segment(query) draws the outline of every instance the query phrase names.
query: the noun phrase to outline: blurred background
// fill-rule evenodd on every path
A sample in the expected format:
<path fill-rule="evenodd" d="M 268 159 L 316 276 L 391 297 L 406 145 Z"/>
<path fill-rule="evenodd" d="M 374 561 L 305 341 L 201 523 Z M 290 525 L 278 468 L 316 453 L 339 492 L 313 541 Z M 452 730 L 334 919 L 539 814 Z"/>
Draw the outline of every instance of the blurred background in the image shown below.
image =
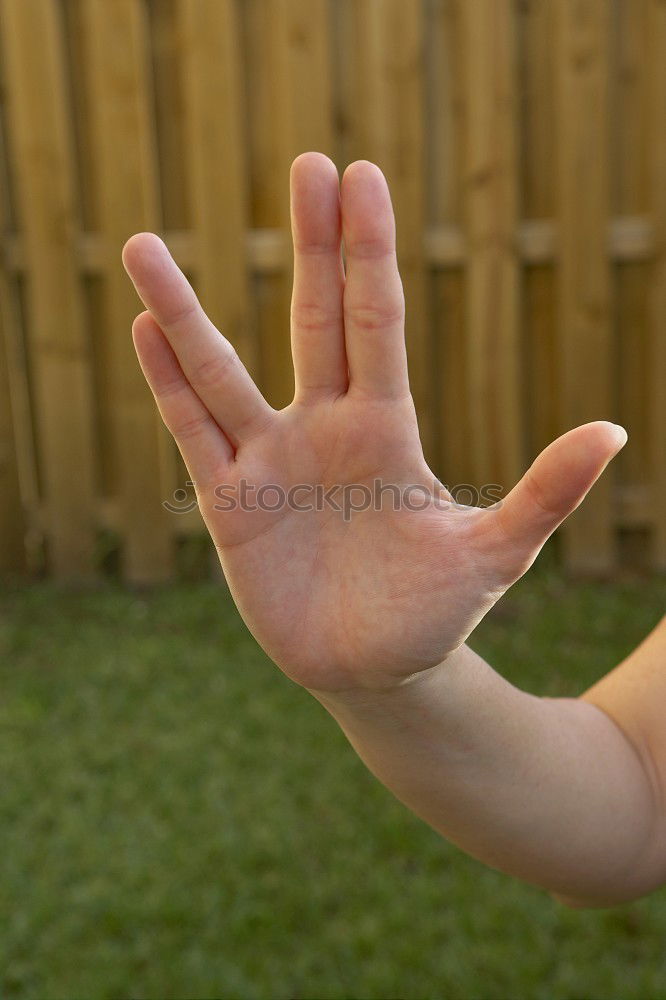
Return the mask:
<path fill-rule="evenodd" d="M 511 487 L 538 452 L 560 433 L 587 420 L 610 419 L 626 426 L 630 441 L 583 505 L 555 535 L 535 568 L 480 626 L 472 644 L 513 682 L 547 696 L 576 695 L 619 661 L 659 619 L 666 595 L 666 8 L 662 0 L 0 0 L 0 753 L 4 785 L 0 806 L 0 990 L 6 997 L 390 997 L 653 997 L 666 995 L 663 895 L 605 912 L 576 913 L 462 855 L 404 809 L 369 775 L 319 705 L 276 672 L 249 637 L 227 596 L 178 451 L 162 427 L 132 349 L 130 323 L 142 308 L 120 263 L 122 244 L 133 232 L 149 229 L 162 235 L 219 328 L 231 339 L 272 405 L 286 405 L 292 394 L 289 324 L 292 272 L 288 169 L 301 151 L 320 150 L 343 171 L 355 158 L 375 161 L 388 179 L 395 210 L 411 378 L 427 460 L 444 484 Z"/>
<path fill-rule="evenodd" d="M 203 535 L 198 511 L 186 512 L 187 474 L 159 422 L 133 353 L 129 327 L 141 306 L 120 264 L 121 245 L 134 232 L 148 228 L 162 234 L 219 328 L 232 340 L 273 405 L 286 405 L 293 390 L 288 328 L 293 263 L 289 215 L 289 167 L 308 148 L 325 152 L 342 171 L 355 158 L 374 160 L 387 176 L 396 212 L 399 262 L 406 296 L 410 370 L 427 459 L 445 483 L 512 486 L 536 454 L 560 432 L 591 419 L 611 419 L 627 426 L 630 442 L 586 503 L 561 532 L 561 558 L 570 570 L 603 575 L 627 563 L 662 569 L 666 564 L 666 347 L 666 107 L 664 13 L 660 0 L 469 0 L 2 0 L 0 7 L 1 82 L 2 330 L 0 429 L 0 557 L 3 567 L 84 579 L 113 567 L 129 583 L 172 579 L 183 540 Z"/>

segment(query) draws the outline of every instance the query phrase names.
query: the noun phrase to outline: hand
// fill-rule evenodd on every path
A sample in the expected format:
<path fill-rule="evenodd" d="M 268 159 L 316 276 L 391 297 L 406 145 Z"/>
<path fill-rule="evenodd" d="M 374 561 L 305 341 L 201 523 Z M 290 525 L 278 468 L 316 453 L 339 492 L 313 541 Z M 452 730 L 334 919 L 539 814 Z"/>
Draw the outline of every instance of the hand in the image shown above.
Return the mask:
<path fill-rule="evenodd" d="M 231 346 L 206 317 L 192 289 L 157 235 L 135 234 L 123 248 L 123 263 L 147 309 L 134 321 L 133 334 L 139 360 L 165 423 L 177 442 L 195 484 L 199 505 L 241 615 L 259 643 L 289 677 L 312 691 L 394 688 L 441 662 L 461 644 L 505 590 L 528 569 L 551 532 L 574 509 L 627 438 L 622 429 L 602 421 L 579 427 L 551 443 L 505 500 L 490 508 L 455 507 L 424 460 L 408 380 L 404 333 L 405 302 L 395 254 L 395 224 L 388 187 L 379 167 L 362 160 L 348 166 L 340 186 L 335 165 L 325 155 L 309 152 L 298 157 L 291 167 L 291 202 L 294 260 L 291 332 L 296 387 L 294 400 L 280 412 L 268 405 Z M 321 502 L 306 487 L 358 487 L 346 495 L 356 506 L 377 481 L 400 488 L 420 486 L 397 510 L 392 495 L 349 517 Z M 304 487 L 278 509 L 266 511 L 294 486 Z M 271 484 L 257 510 L 257 489 Z M 241 480 L 252 488 L 240 504 Z M 341 235 L 345 244 L 346 274 L 341 252 Z M 296 510 L 309 504 L 324 509 Z"/>

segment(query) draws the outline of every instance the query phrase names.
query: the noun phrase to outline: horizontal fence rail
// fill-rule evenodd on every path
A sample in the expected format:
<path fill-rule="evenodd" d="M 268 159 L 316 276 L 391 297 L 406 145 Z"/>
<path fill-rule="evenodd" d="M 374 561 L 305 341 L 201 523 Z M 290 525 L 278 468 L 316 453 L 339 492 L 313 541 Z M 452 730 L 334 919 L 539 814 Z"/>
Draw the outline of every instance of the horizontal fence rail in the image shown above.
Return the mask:
<path fill-rule="evenodd" d="M 130 325 L 141 307 L 120 263 L 121 246 L 133 232 L 149 229 L 162 235 L 213 320 L 233 343 L 273 406 L 287 405 L 293 392 L 289 337 L 292 261 L 288 174 L 293 159 L 308 148 L 325 152 L 342 170 L 356 158 L 376 161 L 389 181 L 397 225 L 398 255 L 407 308 L 406 332 L 412 384 L 427 460 L 447 485 L 497 483 L 508 491 L 539 451 L 561 432 L 588 420 L 609 419 L 626 425 L 630 443 L 559 532 L 563 563 L 574 572 L 607 575 L 627 564 L 666 569 L 666 5 L 660 0 L 112 0 L 0 0 L 0 572 L 46 572 L 62 580 L 90 580 L 112 569 L 133 584 L 171 579 L 196 550 L 214 566 L 199 512 L 190 509 L 185 466 L 161 423 L 133 352 Z"/>

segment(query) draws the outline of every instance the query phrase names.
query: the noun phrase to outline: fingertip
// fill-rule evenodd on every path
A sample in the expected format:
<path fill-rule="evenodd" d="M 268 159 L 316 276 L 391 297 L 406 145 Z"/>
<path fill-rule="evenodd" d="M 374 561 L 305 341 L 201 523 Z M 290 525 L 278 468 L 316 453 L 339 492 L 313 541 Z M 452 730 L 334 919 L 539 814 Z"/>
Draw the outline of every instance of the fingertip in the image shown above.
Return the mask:
<path fill-rule="evenodd" d="M 133 338 L 136 344 L 137 339 L 146 336 L 150 336 L 150 331 L 152 327 L 156 326 L 154 319 L 149 311 L 145 310 L 137 315 L 134 320 L 131 328 Z"/>
<path fill-rule="evenodd" d="M 617 448 L 618 451 L 622 449 L 627 442 L 628 438 L 628 432 L 622 425 L 616 424 L 610 424 Z"/>
<path fill-rule="evenodd" d="M 338 176 L 338 170 L 336 165 L 332 159 L 325 154 L 319 151 L 312 150 L 303 152 L 296 157 L 291 164 L 290 173 L 292 176 L 300 170 L 302 166 L 314 166 L 318 164 L 324 165 L 329 170 L 335 171 L 336 176 Z"/>
<path fill-rule="evenodd" d="M 128 273 L 136 270 L 148 254 L 157 252 L 162 253 L 168 249 L 162 239 L 155 233 L 147 231 L 133 234 L 125 243 L 122 249 L 121 258 L 124 266 Z"/>
<path fill-rule="evenodd" d="M 626 429 L 622 426 L 606 420 L 599 420 L 580 425 L 562 435 L 562 439 L 566 438 L 569 445 L 584 448 L 587 455 L 591 452 L 606 454 L 610 451 L 612 457 L 626 444 L 628 437 Z"/>
<path fill-rule="evenodd" d="M 617 455 L 627 442 L 628 436 L 626 429 L 622 426 L 609 421 L 602 420 L 583 425 L 581 429 L 586 435 L 586 439 L 593 443 L 595 451 L 607 457 L 607 462 Z M 590 433 L 592 430 L 595 434 Z"/>
<path fill-rule="evenodd" d="M 347 166 L 342 176 L 341 183 L 341 189 L 346 189 L 352 179 L 354 188 L 360 182 L 361 185 L 369 185 L 371 190 L 373 185 L 379 185 L 380 188 L 388 187 L 385 175 L 379 166 L 371 161 L 361 159 L 354 161 Z M 355 178 L 356 173 L 360 176 Z"/>
<path fill-rule="evenodd" d="M 352 174 L 359 171 L 373 174 L 376 176 L 384 176 L 379 165 L 366 159 L 359 159 L 349 163 L 344 172 L 344 175 Z"/>
<path fill-rule="evenodd" d="M 142 366 L 145 358 L 163 349 L 163 343 L 166 339 L 159 325 L 152 314 L 147 310 L 135 317 L 131 329 L 133 344 Z"/>

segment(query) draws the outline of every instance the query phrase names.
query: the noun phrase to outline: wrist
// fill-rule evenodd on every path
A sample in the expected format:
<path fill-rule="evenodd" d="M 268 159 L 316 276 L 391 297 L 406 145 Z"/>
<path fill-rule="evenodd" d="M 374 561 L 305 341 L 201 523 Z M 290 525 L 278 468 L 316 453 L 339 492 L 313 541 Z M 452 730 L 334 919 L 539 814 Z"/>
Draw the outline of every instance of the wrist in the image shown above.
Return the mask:
<path fill-rule="evenodd" d="M 477 657 L 466 645 L 462 645 L 437 664 L 380 687 L 356 686 L 334 691 L 328 691 L 306 688 L 335 718 L 380 719 L 384 717 L 395 719 L 415 711 L 421 712 L 434 701 L 443 684 L 460 688 L 471 658 Z"/>

